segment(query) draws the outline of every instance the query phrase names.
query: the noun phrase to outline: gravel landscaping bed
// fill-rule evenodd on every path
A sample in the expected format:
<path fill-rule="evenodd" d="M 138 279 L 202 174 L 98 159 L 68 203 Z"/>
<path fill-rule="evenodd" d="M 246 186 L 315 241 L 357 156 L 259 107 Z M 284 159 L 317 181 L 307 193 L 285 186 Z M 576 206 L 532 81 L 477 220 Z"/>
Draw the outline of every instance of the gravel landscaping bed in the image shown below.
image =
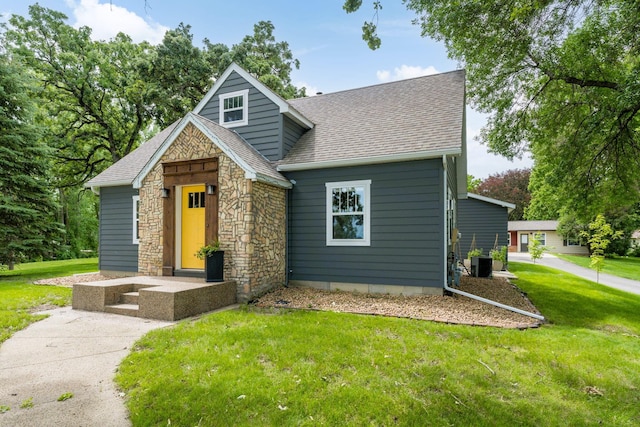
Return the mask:
<path fill-rule="evenodd" d="M 265 295 L 253 303 L 258 307 L 273 307 L 291 309 L 306 309 L 401 317 L 458 324 L 501 327 L 506 328 L 526 328 L 537 327 L 541 324 L 539 320 L 466 297 L 455 294 L 451 296 L 413 296 L 370 294 L 336 291 L 324 291 L 313 288 L 279 288 Z M 540 314 L 523 292 L 504 278 L 483 279 L 465 276 L 461 278 L 460 290 L 530 312 Z"/>
<path fill-rule="evenodd" d="M 451 296 L 410 296 L 379 294 L 368 294 L 338 291 L 323 291 L 315 289 L 295 287 L 287 288 L 281 287 L 254 301 L 253 306 L 265 308 L 321 310 L 329 311 L 411 318 L 457 324 L 501 327 L 506 328 L 526 328 L 537 327 L 541 324 L 539 320 L 469 298 L 455 294 Z M 523 292 L 504 278 L 495 278 L 491 279 L 462 276 L 459 288 L 460 290 L 530 312 L 540 314 Z M 74 283 L 103 280 L 109 279 L 97 273 L 91 273 L 40 280 L 35 284 L 73 287 Z"/>
<path fill-rule="evenodd" d="M 74 283 L 82 283 L 95 281 L 106 280 L 112 278 L 104 276 L 99 273 L 84 273 L 82 274 L 77 274 L 70 276 L 58 277 L 45 279 L 34 281 L 34 284 L 39 285 L 49 285 L 67 287 L 72 288 Z"/>

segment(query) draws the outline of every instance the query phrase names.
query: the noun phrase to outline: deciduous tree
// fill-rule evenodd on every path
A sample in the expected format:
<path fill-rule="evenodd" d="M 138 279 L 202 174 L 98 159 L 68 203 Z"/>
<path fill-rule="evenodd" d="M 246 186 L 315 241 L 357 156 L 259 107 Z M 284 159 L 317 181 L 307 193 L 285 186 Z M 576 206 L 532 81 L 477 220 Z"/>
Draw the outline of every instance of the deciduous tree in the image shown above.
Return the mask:
<path fill-rule="evenodd" d="M 40 120 L 45 126 L 45 140 L 55 149 L 57 172 L 61 186 L 74 186 L 86 181 L 136 148 L 140 141 L 141 131 L 147 127 L 151 121 L 147 83 L 142 79 L 138 70 L 138 64 L 147 60 L 149 45 L 145 43 L 134 44 L 128 36 L 119 33 L 111 42 L 92 41 L 90 27 L 76 29 L 65 23 L 66 16 L 59 12 L 44 8 L 36 4 L 29 8 L 29 18 L 14 15 L 9 21 L 12 27 L 5 33 L 14 55 L 20 55 L 40 80 L 40 89 L 36 92 L 40 105 Z"/>
<path fill-rule="evenodd" d="M 603 267 L 607 248 L 611 242 L 611 240 L 621 237 L 623 232 L 619 231 L 614 231 L 610 224 L 606 220 L 603 214 L 598 214 L 596 218 L 589 224 L 589 231 L 582 231 L 582 236 L 588 240 L 591 256 L 590 267 L 596 270 L 597 274 L 597 282 L 599 282 L 599 274 Z"/>
<path fill-rule="evenodd" d="M 37 94 L 41 105 L 41 120 L 46 126 L 46 141 L 55 148 L 60 186 L 73 186 L 85 182 L 136 148 L 142 140 L 146 130 L 156 122 L 162 126 L 174 121 L 196 106 L 221 72 L 234 60 L 285 99 L 305 94 L 291 83 L 290 72 L 300 64 L 293 56 L 287 43 L 275 41 L 273 24 L 267 20 L 254 25 L 254 33 L 231 48 L 204 40 L 204 48 L 194 46 L 190 26 L 182 24 L 166 33 L 162 43 L 157 48 L 145 42 L 135 44 L 128 35 L 120 33 L 110 41 L 96 41 L 91 39 L 91 29 L 87 27 L 74 28 L 66 23 L 65 14 L 36 5 L 29 7 L 29 17 L 13 15 L 5 35 L 13 55 L 21 55 L 40 80 L 40 90 Z"/>
<path fill-rule="evenodd" d="M 524 211 L 528 207 L 531 197 L 528 189 L 530 173 L 530 169 L 512 169 L 507 171 L 491 175 L 481 182 L 476 189 L 477 194 L 515 204 L 516 208 L 509 213 L 508 219 L 511 221 L 523 219 Z"/>
<path fill-rule="evenodd" d="M 558 184 L 552 190 L 560 195 L 563 205 L 576 211 L 595 204 L 603 211 L 622 204 L 628 206 L 640 199 L 640 3 L 634 0 L 591 1 L 587 0 L 525 2 L 518 0 L 488 1 L 466 0 L 403 0 L 409 9 L 415 11 L 424 35 L 444 42 L 451 57 L 467 69 L 468 99 L 474 108 L 491 115 L 479 138 L 493 150 L 509 158 L 519 156 L 526 150 L 531 150 L 537 166 L 545 163 Z M 361 7 L 362 0 L 347 0 L 343 6 L 349 11 Z M 374 22 L 370 22 L 365 38 L 377 37 Z M 374 3 L 374 10 L 379 12 L 379 5 Z"/>
<path fill-rule="evenodd" d="M 529 246 L 528 247 L 528 251 L 532 260 L 533 260 L 534 264 L 543 257 L 544 252 L 548 251 L 548 248 L 544 245 L 542 245 L 540 233 L 536 232 L 538 233 L 534 233 L 530 240 Z"/>

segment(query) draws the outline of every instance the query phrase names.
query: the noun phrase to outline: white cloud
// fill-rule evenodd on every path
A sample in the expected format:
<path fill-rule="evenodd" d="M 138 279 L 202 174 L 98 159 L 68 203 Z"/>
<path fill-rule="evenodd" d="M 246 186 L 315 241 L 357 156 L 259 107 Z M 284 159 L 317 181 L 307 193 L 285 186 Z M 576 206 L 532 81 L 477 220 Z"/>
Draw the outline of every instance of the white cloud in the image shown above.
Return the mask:
<path fill-rule="evenodd" d="M 107 0 L 105 3 L 100 3 L 100 0 L 81 0 L 77 2 L 74 0 L 67 0 L 67 5 L 72 9 L 76 22 L 72 25 L 75 27 L 87 26 L 92 28 L 92 38 L 95 40 L 107 40 L 112 38 L 120 32 L 127 34 L 137 43 L 145 40 L 153 44 L 159 44 L 162 40 L 165 33 L 169 28 L 154 22 L 149 22 L 136 14 Z"/>
<path fill-rule="evenodd" d="M 402 64 L 400 67 L 394 67 L 393 73 L 387 70 L 380 70 L 376 72 L 378 80 L 382 82 L 386 82 L 406 79 L 428 75 L 437 74 L 438 72 L 435 67 L 431 66 L 424 68 L 420 66 L 411 66 Z"/>
<path fill-rule="evenodd" d="M 294 84 L 296 87 L 300 88 L 304 87 L 306 92 L 306 96 L 314 96 L 320 92 L 321 92 L 319 88 L 315 86 L 310 85 L 305 82 L 298 82 Z"/>

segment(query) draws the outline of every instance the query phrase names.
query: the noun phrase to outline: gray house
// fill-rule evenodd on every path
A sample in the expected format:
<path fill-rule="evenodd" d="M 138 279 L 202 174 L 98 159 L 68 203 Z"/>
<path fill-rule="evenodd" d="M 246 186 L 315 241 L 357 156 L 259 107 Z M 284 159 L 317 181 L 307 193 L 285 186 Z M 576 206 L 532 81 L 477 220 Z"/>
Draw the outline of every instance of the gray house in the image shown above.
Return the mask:
<path fill-rule="evenodd" d="M 467 258 L 467 253 L 473 245 L 478 249 L 482 249 L 485 256 L 489 255 L 489 251 L 496 247 L 509 246 L 508 213 L 516 208 L 514 204 L 468 192 L 466 199 L 459 201 L 458 212 L 458 230 L 461 234 L 460 243 L 460 254 L 462 259 Z"/>
<path fill-rule="evenodd" d="M 457 200 L 466 194 L 465 79 L 463 70 L 293 100 L 284 100 L 235 63 L 226 70 L 195 109 L 86 184 L 100 194 L 100 271 L 113 275 L 177 276 L 202 274 L 203 262 L 193 256 L 200 246 L 219 239 L 225 252 L 225 279 L 236 281 L 238 298 L 246 300 L 280 284 L 311 286 L 321 288 L 411 294 L 442 294 L 447 278 L 447 255 L 451 250 L 451 234 L 456 225 Z"/>

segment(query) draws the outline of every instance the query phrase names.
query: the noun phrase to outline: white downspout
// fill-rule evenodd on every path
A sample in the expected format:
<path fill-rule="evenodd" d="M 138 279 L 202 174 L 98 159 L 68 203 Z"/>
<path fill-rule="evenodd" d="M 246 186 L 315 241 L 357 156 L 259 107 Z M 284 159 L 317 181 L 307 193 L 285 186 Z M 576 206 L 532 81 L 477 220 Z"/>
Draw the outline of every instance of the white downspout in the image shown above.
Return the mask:
<path fill-rule="evenodd" d="M 457 294 L 495 306 L 501 308 L 544 321 L 545 320 L 544 316 L 523 310 L 475 295 L 453 288 L 448 286 L 447 273 L 448 275 L 447 257 L 448 237 L 445 232 L 443 243 L 445 270 L 444 268 L 444 289 L 450 292 Z M 446 224 L 447 204 L 447 160 L 446 155 L 442 155 L 443 169 L 443 190 L 444 206 L 443 217 Z"/>

